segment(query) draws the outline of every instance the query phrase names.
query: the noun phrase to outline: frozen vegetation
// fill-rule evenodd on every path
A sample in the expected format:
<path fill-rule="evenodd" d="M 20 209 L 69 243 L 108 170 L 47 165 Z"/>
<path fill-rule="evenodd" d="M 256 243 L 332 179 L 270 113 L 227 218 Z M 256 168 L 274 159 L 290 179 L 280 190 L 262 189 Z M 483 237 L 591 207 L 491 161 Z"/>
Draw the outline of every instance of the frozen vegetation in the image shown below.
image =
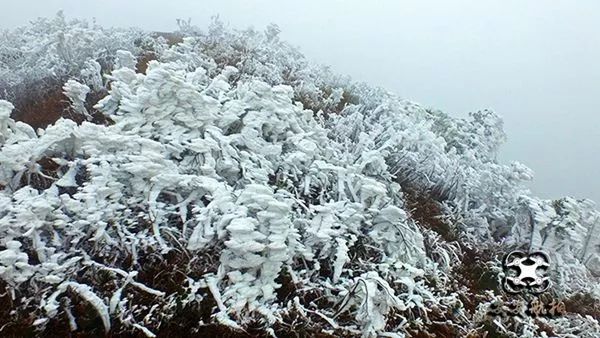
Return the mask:
<path fill-rule="evenodd" d="M 311 64 L 294 48 L 279 39 L 276 25 L 257 30 L 234 31 L 215 20 L 205 32 L 182 21 L 178 32 L 167 34 L 104 28 L 81 21 L 69 21 L 61 15 L 33 22 L 28 26 L 0 33 L 0 175 L 0 336 L 79 333 L 84 335 L 219 336 L 477 337 L 486 335 L 505 337 L 597 337 L 600 332 L 600 215 L 591 201 L 570 199 L 542 200 L 532 195 L 523 183 L 533 178 L 531 170 L 519 162 L 499 163 L 495 157 L 505 138 L 500 117 L 490 110 L 472 113 L 468 119 L 457 119 L 378 89 L 332 74 L 327 68 Z M 546 295 L 566 302 L 567 314 L 553 318 L 485 316 L 490 303 L 508 297 L 501 288 L 503 255 L 512 250 L 532 248 L 550 252 L 552 286 Z"/>

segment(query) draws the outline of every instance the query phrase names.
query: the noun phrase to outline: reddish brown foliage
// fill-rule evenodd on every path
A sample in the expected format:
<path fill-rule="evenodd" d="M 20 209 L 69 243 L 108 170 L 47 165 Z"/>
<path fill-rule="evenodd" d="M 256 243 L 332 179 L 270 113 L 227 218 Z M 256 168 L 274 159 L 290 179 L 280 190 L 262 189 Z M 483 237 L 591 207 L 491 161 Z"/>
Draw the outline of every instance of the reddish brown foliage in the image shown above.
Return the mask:
<path fill-rule="evenodd" d="M 45 80 L 43 87 L 34 88 L 27 90 L 13 101 L 15 108 L 12 114 L 13 119 L 27 123 L 35 129 L 40 128 L 45 128 L 49 125 L 54 123 L 61 117 L 73 120 L 79 124 L 86 120 L 84 115 L 74 112 L 67 97 L 63 93 L 63 81 Z M 109 93 L 105 90 L 91 92 L 87 95 L 85 105 L 88 112 L 92 117 L 91 123 L 108 125 L 114 122 L 92 107 L 100 100 Z"/>
<path fill-rule="evenodd" d="M 147 69 L 148 67 L 148 63 L 153 60 L 156 60 L 156 54 L 153 52 L 149 51 L 142 54 L 138 57 L 136 67 L 137 71 L 140 73 L 146 74 Z"/>
<path fill-rule="evenodd" d="M 62 84 L 56 83 L 55 85 L 39 90 L 37 96 L 35 93 L 14 102 L 15 109 L 12 116 L 15 120 L 27 123 L 35 129 L 40 128 L 44 128 L 58 120 L 61 116 L 69 110 L 69 103 L 67 98 L 63 93 Z"/>
<path fill-rule="evenodd" d="M 183 42 L 183 37 L 181 34 L 172 32 L 154 32 L 152 37 L 156 38 L 161 37 L 165 39 L 168 46 L 172 46 L 179 43 Z"/>
<path fill-rule="evenodd" d="M 600 321 L 600 300 L 593 297 L 592 295 L 583 293 L 578 293 L 564 301 L 565 307 L 567 312 L 580 314 L 584 316 L 588 315 Z"/>
<path fill-rule="evenodd" d="M 439 234 L 442 238 L 448 242 L 452 242 L 458 240 L 450 225 L 445 222 L 441 217 L 443 213 L 440 203 L 426 193 L 418 189 L 410 187 L 404 188 L 403 186 L 405 194 L 409 213 L 415 221 L 422 226 L 430 229 Z"/>

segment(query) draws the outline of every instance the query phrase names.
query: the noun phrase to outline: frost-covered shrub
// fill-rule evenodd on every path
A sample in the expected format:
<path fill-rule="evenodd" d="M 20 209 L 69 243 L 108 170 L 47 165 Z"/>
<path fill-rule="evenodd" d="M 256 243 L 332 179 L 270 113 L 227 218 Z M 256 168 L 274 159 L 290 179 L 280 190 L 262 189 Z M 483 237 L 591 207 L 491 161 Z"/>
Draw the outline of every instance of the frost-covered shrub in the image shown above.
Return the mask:
<path fill-rule="evenodd" d="M 93 120 L 93 111 L 83 112 L 80 106 L 70 109 L 68 103 L 72 99 L 64 95 L 63 85 L 69 80 L 74 80 L 89 87 L 89 100 L 96 100 L 105 95 L 105 82 L 101 74 L 111 71 L 118 60 L 117 52 L 121 50 L 128 51 L 137 56 L 149 48 L 160 48 L 161 42 L 141 30 L 133 29 L 102 28 L 94 23 L 80 20 L 67 20 L 60 11 L 55 17 L 50 19 L 40 18 L 23 27 L 0 32 L 0 99 L 11 101 L 15 107 L 13 115 L 17 120 L 26 122 L 36 128 L 44 128 L 62 116 L 71 118 L 79 122 L 83 120 Z M 86 101 L 86 95 L 80 95 L 79 100 Z"/>
<path fill-rule="evenodd" d="M 349 79 L 333 74 L 327 67 L 315 65 L 307 61 L 303 55 L 295 48 L 279 38 L 280 28 L 273 24 L 267 27 L 263 33 L 252 29 L 237 31 L 229 30 L 222 22 L 215 18 L 206 32 L 185 22 L 180 21 L 180 33 L 191 38 L 184 39 L 184 43 L 173 50 L 162 53 L 161 60 L 170 61 L 182 58 L 189 60 L 194 59 L 196 65 L 206 62 L 214 62 L 208 69 L 221 69 L 227 66 L 236 67 L 239 71 L 235 81 L 259 78 L 271 85 L 290 85 L 294 90 L 294 99 L 303 103 L 304 107 L 315 112 L 321 111 L 326 114 L 338 113 L 347 105 L 358 103 L 362 99 L 355 93 L 357 85 L 350 83 Z"/>
<path fill-rule="evenodd" d="M 80 20 L 67 20 L 60 11 L 53 19 L 41 18 L 34 21 L 29 25 L 9 31 L 4 31 L 0 37 L 0 88 L 8 90 L 13 87 L 23 83 L 28 86 L 37 81 L 53 78 L 63 79 L 73 76 L 78 76 L 88 60 L 93 60 L 104 66 L 105 71 L 111 69 L 114 61 L 116 51 L 120 49 L 134 52 L 141 52 L 140 48 L 136 46 L 135 41 L 145 37 L 145 33 L 139 30 L 131 29 L 108 29 Z M 18 95 L 23 93 L 12 93 Z"/>
<path fill-rule="evenodd" d="M 183 62 L 160 63 L 152 61 L 145 75 L 136 73 L 127 65 L 111 73 L 111 92 L 96 107 L 113 118 L 115 125 L 104 126 L 60 120 L 40 135 L 21 142 L 4 145 L 0 156 L 6 181 L 15 182 L 14 177 L 40 173 L 36 165 L 43 158 L 51 158 L 59 167 L 51 187 L 41 192 L 20 184 L 9 185 L 5 190 L 23 198 L 1 219 L 4 224 L 20 224 L 33 229 L 13 228 L 3 235 L 7 240 L 32 236 L 33 253 L 42 265 L 50 260 L 59 266 L 83 250 L 91 255 L 52 275 L 59 288 L 52 294 L 54 298 L 63 296 L 70 274 L 83 266 L 108 263 L 91 258 L 93 252 L 101 252 L 117 262 L 124 251 L 138 258 L 146 246 L 166 252 L 180 248 L 194 252 L 206 247 L 213 241 L 223 241 L 225 247 L 220 254 L 220 267 L 200 280 L 219 304 L 218 320 L 225 324 L 235 320 L 243 324 L 250 313 L 260 313 L 273 323 L 279 319 L 275 290 L 281 286 L 276 282 L 284 266 L 290 266 L 299 283 L 304 280 L 315 288 L 328 280 L 341 286 L 352 272 L 344 268 L 349 262 L 348 251 L 359 236 L 364 236 L 367 226 L 389 262 L 401 259 L 407 264 L 424 265 L 422 239 L 414 223 L 410 222 L 399 208 L 387 205 L 394 200 L 399 201 L 400 186 L 388 191 L 386 185 L 364 174 L 365 160 L 347 164 L 341 147 L 329 142 L 327 132 L 309 111 L 292 102 L 292 88 L 285 86 L 272 86 L 260 81 L 238 81 L 234 88 L 229 79 L 239 71 L 229 66 L 211 80 L 200 67 L 193 71 Z M 320 260 L 335 260 L 332 275 L 314 281 L 311 270 L 296 271 L 296 260 L 308 260 L 317 266 Z M 68 81 L 65 87 L 76 110 L 80 104 L 83 85 Z M 32 154 L 17 151 L 18 147 L 30 145 L 37 150 Z M 133 210 L 142 215 L 139 221 L 128 219 Z M 386 270 L 387 279 L 403 273 Z M 84 298 L 97 305 L 99 296 Z M 140 232 L 141 220 L 150 227 Z M 270 187 L 274 175 L 280 182 Z M 44 314 L 53 318 L 55 309 Z M 86 286 L 84 296 L 93 290 Z M 44 209 L 40 203 L 47 198 Z"/>
<path fill-rule="evenodd" d="M 557 200 L 539 200 L 524 196 L 520 198 L 521 206 L 519 211 L 517 224 L 512 228 L 511 244 L 520 245 L 536 250 L 543 250 L 550 253 L 554 268 L 553 272 L 556 283 L 555 291 L 563 293 L 582 292 L 597 292 L 596 285 L 588 281 L 596 279 L 589 274 L 598 275 L 598 271 L 590 263 L 597 257 L 600 246 L 600 238 L 597 231 L 600 214 L 594 208 L 594 203 L 589 200 L 578 200 L 568 197 Z"/>
<path fill-rule="evenodd" d="M 60 17 L 52 23 L 42 20 L 35 25 L 68 28 L 91 39 L 71 60 L 78 60 L 69 69 L 59 59 L 47 61 L 71 77 L 60 83 L 70 109 L 86 117 L 82 122 L 62 119 L 39 131 L 9 117 L 14 107 L 9 101 L 0 101 L 0 278 L 16 314 L 31 311 L 29 326 L 41 333 L 66 319 L 68 330 L 77 331 L 87 319 L 95 317 L 99 331 L 156 335 L 178 326 L 180 318 L 190 318 L 185 334 L 207 333 L 212 324 L 239 330 L 258 325 L 272 336 L 295 329 L 298 321 L 314 332 L 371 337 L 394 337 L 441 327 L 460 336 L 479 331 L 485 321 L 474 301 L 491 302 L 499 295 L 476 289 L 474 272 L 498 272 L 500 250 L 530 243 L 555 252 L 556 261 L 566 270 L 557 280 L 574 286 L 556 289 L 569 297 L 580 286 L 595 280 L 588 271 L 598 252 L 595 228 L 599 216 L 590 203 L 566 199 L 550 203 L 532 197 L 522 183 L 532 178 L 531 170 L 519 163 L 500 164 L 495 157 L 504 136 L 500 117 L 489 111 L 473 114 L 470 119 L 457 120 L 369 86 L 351 83 L 305 61 L 296 49 L 279 40 L 275 25 L 264 31 L 230 31 L 216 21 L 206 34 L 184 23 L 181 28 L 182 41 L 171 46 L 160 40 L 151 46 L 155 57 L 141 73 L 136 67 L 136 45 L 113 43 L 110 51 L 95 45 L 113 34 L 78 22 L 67 25 Z M 526 322 L 507 329 L 498 322 L 496 330 L 534 336 L 540 329 L 535 322 Z M 567 332 L 574 322 L 596 328 L 597 322 L 581 316 L 571 323 L 549 322 Z M 90 105 L 90 92 L 106 88 L 106 96 Z M 472 269 L 471 257 L 489 257 Z M 99 113 L 114 123 L 94 123 Z M 111 60 L 115 69 L 103 68 L 103 60 Z"/>

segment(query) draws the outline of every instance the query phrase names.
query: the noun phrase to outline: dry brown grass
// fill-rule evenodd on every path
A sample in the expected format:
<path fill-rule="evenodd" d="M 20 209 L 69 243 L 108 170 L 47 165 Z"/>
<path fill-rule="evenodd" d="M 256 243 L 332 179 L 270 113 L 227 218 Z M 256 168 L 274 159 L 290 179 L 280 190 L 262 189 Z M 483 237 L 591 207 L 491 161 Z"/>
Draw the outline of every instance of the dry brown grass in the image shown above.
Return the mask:
<path fill-rule="evenodd" d="M 564 301 L 566 311 L 569 313 L 576 313 L 584 316 L 588 315 L 596 319 L 596 320 L 600 320 L 600 299 L 595 298 L 593 295 L 584 293 L 578 293 Z"/>
<path fill-rule="evenodd" d="M 432 230 L 439 234 L 442 238 L 448 242 L 452 242 L 457 240 L 457 237 L 450 224 L 446 223 L 441 217 L 443 214 L 441 204 L 426 192 L 417 188 L 409 187 L 402 187 L 406 197 L 407 207 L 408 211 L 413 219 L 419 224 L 424 227 Z"/>
<path fill-rule="evenodd" d="M 179 43 L 183 42 L 183 37 L 181 34 L 174 32 L 155 32 L 151 35 L 155 38 L 161 37 L 165 39 L 168 46 L 172 46 Z"/>
<path fill-rule="evenodd" d="M 148 67 L 148 63 L 153 60 L 156 60 L 156 55 L 153 51 L 149 51 L 140 55 L 137 60 L 136 68 L 139 73 L 147 74 L 146 73 Z"/>
<path fill-rule="evenodd" d="M 63 93 L 62 84 L 55 82 L 51 86 L 43 88 L 38 88 L 27 93 L 23 93 L 14 101 L 15 109 L 12 115 L 13 119 L 27 123 L 35 129 L 40 128 L 45 128 L 49 125 L 55 122 L 62 116 L 68 112 L 69 108 L 69 103 L 68 99 Z"/>
<path fill-rule="evenodd" d="M 81 114 L 74 112 L 67 97 L 63 94 L 63 82 L 58 80 L 51 80 L 49 79 L 41 82 L 45 84 L 40 87 L 32 87 L 22 92 L 12 101 L 15 107 L 11 117 L 17 121 L 20 121 L 28 124 L 35 129 L 40 128 L 44 128 L 54 123 L 61 117 L 73 120 L 79 124 L 87 119 Z M 85 105 L 88 112 L 92 117 L 91 123 L 108 125 L 114 122 L 92 107 L 100 100 L 109 93 L 105 90 L 91 92 L 87 95 Z"/>

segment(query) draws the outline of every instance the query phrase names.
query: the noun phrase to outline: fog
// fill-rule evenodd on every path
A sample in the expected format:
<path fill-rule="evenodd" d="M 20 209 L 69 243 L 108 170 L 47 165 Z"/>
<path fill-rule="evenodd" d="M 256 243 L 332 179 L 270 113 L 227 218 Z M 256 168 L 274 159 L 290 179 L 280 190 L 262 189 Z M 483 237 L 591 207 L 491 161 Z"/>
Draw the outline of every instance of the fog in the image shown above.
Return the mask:
<path fill-rule="evenodd" d="M 330 66 L 335 71 L 384 88 L 427 106 L 442 109 L 455 116 L 464 116 L 470 111 L 491 108 L 503 116 L 508 139 L 502 151 L 501 161 L 520 160 L 537 173 L 531 190 L 540 197 L 554 198 L 566 195 L 600 201 L 600 180 L 597 176 L 600 159 L 600 65 L 600 1 L 571 1 L 324 1 L 137 1 L 107 0 L 100 2 L 56 0 L 44 1 L 21 0 L 3 3 L 0 28 L 13 28 L 39 16 L 52 16 L 61 8 L 68 18 L 95 18 L 98 23 L 108 26 L 135 26 L 158 31 L 169 31 L 176 28 L 175 18 L 191 19 L 192 23 L 205 28 L 212 15 L 219 14 L 222 20 L 237 28 L 252 26 L 261 29 L 271 22 L 279 25 L 284 39 L 300 48 L 309 59 Z"/>

